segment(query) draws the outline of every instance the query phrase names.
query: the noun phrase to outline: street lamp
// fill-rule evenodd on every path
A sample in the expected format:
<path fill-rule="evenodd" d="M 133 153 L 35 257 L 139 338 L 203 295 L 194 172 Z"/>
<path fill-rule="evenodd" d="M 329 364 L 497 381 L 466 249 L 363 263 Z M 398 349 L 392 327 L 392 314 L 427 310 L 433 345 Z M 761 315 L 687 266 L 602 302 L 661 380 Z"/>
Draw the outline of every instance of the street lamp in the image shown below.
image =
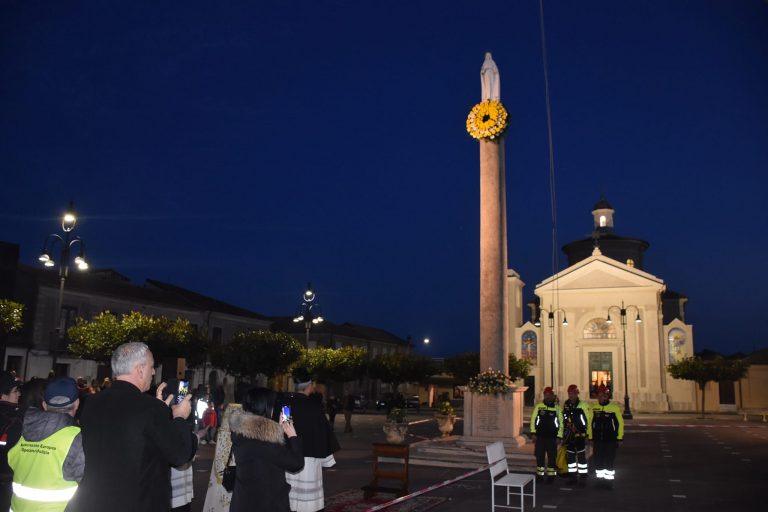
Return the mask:
<path fill-rule="evenodd" d="M 626 341 L 627 309 L 634 308 L 636 314 L 635 323 L 642 323 L 638 306 L 630 305 L 625 306 L 623 300 L 620 306 L 613 305 L 608 308 L 608 313 L 606 321 L 609 325 L 613 323 L 609 312 L 613 309 L 618 309 L 620 312 L 620 318 L 623 335 L 624 374 L 625 380 L 625 384 L 624 388 L 625 392 L 624 399 L 624 411 L 622 415 L 624 419 L 632 419 L 633 417 L 630 407 L 630 399 L 628 393 L 627 357 Z"/>
<path fill-rule="evenodd" d="M 56 336 L 51 342 L 52 367 L 55 371 L 58 348 L 65 335 L 64 329 L 63 304 L 64 289 L 69 270 L 71 251 L 77 245 L 79 250 L 73 261 L 80 271 L 88 270 L 89 266 L 85 258 L 85 245 L 83 240 L 78 236 L 73 235 L 77 220 L 73 204 L 70 200 L 69 206 L 62 217 L 61 226 L 64 235 L 50 234 L 45 240 L 38 260 L 47 268 L 54 267 L 56 263 L 51 256 L 57 243 L 61 246 L 59 265 L 59 274 L 60 282 L 57 306 L 57 313 Z"/>
<path fill-rule="evenodd" d="M 426 337 L 425 337 L 423 341 L 424 345 L 427 346 L 430 344 L 430 338 Z"/>
<path fill-rule="evenodd" d="M 563 314 L 562 326 L 566 327 L 568 324 L 566 313 L 562 308 L 553 309 L 551 304 L 548 310 L 546 310 L 550 332 L 551 358 L 551 386 L 555 389 L 554 372 L 554 338 L 555 314 L 559 312 Z M 541 327 L 541 317 L 545 310 L 540 310 L 539 317 L 533 324 L 537 327 Z"/>
<path fill-rule="evenodd" d="M 312 325 L 318 325 L 324 321 L 323 317 L 321 315 L 319 304 L 315 303 L 316 296 L 311 287 L 311 283 L 308 283 L 307 289 L 302 296 L 303 302 L 298 308 L 297 316 L 292 320 L 295 324 L 303 321 L 306 333 L 306 346 L 309 347 L 309 333 Z"/>

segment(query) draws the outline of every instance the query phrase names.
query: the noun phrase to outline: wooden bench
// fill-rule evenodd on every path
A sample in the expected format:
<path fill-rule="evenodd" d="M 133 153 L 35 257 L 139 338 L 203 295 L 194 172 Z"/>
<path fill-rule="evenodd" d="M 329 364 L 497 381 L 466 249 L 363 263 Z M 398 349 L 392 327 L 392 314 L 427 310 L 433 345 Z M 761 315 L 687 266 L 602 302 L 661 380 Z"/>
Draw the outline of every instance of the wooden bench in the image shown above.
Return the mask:
<path fill-rule="evenodd" d="M 743 415 L 743 420 L 745 423 L 748 419 L 748 416 L 751 415 L 758 416 L 762 416 L 762 422 L 768 422 L 768 410 L 762 409 L 740 409 L 738 413 Z"/>

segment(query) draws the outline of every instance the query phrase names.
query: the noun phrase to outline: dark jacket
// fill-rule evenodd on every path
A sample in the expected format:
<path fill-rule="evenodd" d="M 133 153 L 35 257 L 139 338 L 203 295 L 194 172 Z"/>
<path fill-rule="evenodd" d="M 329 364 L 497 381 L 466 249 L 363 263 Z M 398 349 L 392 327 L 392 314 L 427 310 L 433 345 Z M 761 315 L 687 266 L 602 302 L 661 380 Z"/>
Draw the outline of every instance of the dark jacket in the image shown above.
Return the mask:
<path fill-rule="evenodd" d="M 90 398 L 81 418 L 82 433 L 85 456 L 85 473 L 77 493 L 70 506 L 72 510 L 80 512 L 153 512 L 168 511 L 170 507 L 170 465 L 180 466 L 192 459 L 197 447 L 197 439 L 188 423 L 180 418 L 173 419 L 169 407 L 155 397 L 141 393 L 139 389 L 128 382 L 116 380 L 111 387 Z"/>
<path fill-rule="evenodd" d="M 592 407 L 592 440 L 600 442 L 613 442 L 619 440 L 623 440 L 624 423 L 621 410 L 616 404 L 609 402 L 605 404 L 597 404 Z"/>
<path fill-rule="evenodd" d="M 232 439 L 232 449 L 237 467 L 236 474 L 236 482 L 231 501 L 230 512 L 239 512 L 259 510 L 281 512 L 290 512 L 289 497 L 290 485 L 286 483 L 285 472 L 296 472 L 301 470 L 304 465 L 301 440 L 297 437 L 289 438 L 286 444 L 283 431 L 278 423 L 270 419 L 239 410 L 234 410 L 229 419 Z"/>
<path fill-rule="evenodd" d="M 552 401 L 550 406 L 546 402 L 542 402 L 535 405 L 530 422 L 530 432 L 541 438 L 562 438 L 563 434 L 563 419 L 561 410 Z"/>
<path fill-rule="evenodd" d="M 301 393 L 295 393 L 287 396 L 287 405 L 291 405 L 291 413 L 297 434 L 302 439 L 303 457 L 326 458 L 340 449 L 338 442 L 322 409 L 322 404 L 316 400 L 312 399 Z"/>
<path fill-rule="evenodd" d="M 7 458 L 8 451 L 20 438 L 22 427 L 22 416 L 18 409 L 18 405 L 10 402 L 0 401 L 0 439 L 0 470 L 0 482 L 5 482 L 10 483 L 12 479 L 12 471 L 8 465 Z"/>

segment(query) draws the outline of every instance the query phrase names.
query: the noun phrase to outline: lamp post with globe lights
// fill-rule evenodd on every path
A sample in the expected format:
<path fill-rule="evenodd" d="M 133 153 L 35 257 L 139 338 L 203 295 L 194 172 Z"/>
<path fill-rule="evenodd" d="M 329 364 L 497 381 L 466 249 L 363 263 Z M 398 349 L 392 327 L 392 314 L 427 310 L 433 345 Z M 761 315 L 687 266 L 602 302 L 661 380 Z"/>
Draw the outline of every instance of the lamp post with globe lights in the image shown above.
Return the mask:
<path fill-rule="evenodd" d="M 62 217 L 61 226 L 63 234 L 51 234 L 45 240 L 38 260 L 46 267 L 51 268 L 55 266 L 56 262 L 51 256 L 56 246 L 60 244 L 59 267 L 59 290 L 56 314 L 56 335 L 51 341 L 52 370 L 56 368 L 57 353 L 61 343 L 65 336 L 63 309 L 64 288 L 69 272 L 70 259 L 73 248 L 77 247 L 79 250 L 73 261 L 80 271 L 88 270 L 89 266 L 85 258 L 85 243 L 80 237 L 73 234 L 77 221 L 73 202 L 70 201 L 69 206 Z"/>
<path fill-rule="evenodd" d="M 317 326 L 323 322 L 324 318 L 322 317 L 319 304 L 315 302 L 316 298 L 316 295 L 311 287 L 311 283 L 308 283 L 307 289 L 302 296 L 303 302 L 298 308 L 297 316 L 293 318 L 293 322 L 296 323 L 304 322 L 304 324 L 306 335 L 306 346 L 309 347 L 309 336 L 310 330 L 313 325 Z"/>
<path fill-rule="evenodd" d="M 642 321 L 638 307 L 634 305 L 627 305 L 626 307 L 622 300 L 621 306 L 613 305 L 608 308 L 608 314 L 606 320 L 607 324 L 612 324 L 610 313 L 612 309 L 618 309 L 620 313 L 620 319 L 623 335 L 623 348 L 624 370 L 624 376 L 625 384 L 624 389 L 625 393 L 624 398 L 624 411 L 622 415 L 624 419 L 632 419 L 633 417 L 630 407 L 630 399 L 628 393 L 627 357 L 626 340 L 627 316 L 627 310 L 633 308 L 636 314 L 635 323 L 640 324 Z"/>

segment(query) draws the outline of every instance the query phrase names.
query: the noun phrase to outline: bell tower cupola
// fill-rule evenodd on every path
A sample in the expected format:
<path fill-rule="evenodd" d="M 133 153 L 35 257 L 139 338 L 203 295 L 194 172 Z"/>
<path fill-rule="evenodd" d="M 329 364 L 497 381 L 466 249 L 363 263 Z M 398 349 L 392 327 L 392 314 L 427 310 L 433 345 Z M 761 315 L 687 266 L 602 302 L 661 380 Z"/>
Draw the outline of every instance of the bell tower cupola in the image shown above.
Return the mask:
<path fill-rule="evenodd" d="M 602 197 L 594 206 L 592 211 L 594 222 L 594 233 L 612 233 L 614 226 L 614 219 L 613 221 L 614 210 L 608 202 Z"/>

